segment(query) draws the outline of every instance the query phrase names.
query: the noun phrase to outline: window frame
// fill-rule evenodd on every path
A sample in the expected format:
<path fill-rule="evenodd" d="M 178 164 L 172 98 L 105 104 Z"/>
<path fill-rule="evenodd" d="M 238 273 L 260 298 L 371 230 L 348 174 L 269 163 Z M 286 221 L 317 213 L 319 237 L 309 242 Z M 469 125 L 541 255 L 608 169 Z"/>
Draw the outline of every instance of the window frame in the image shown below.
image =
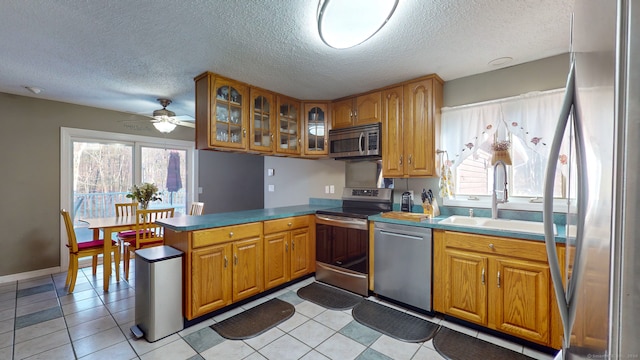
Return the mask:
<path fill-rule="evenodd" d="M 73 167 L 73 142 L 78 141 L 112 143 L 122 143 L 133 146 L 133 183 L 140 183 L 141 173 L 139 167 L 141 163 L 141 147 L 170 147 L 186 151 L 187 156 L 185 160 L 187 167 L 186 182 L 184 186 L 187 192 L 187 209 L 193 201 L 197 201 L 198 177 L 198 170 L 195 143 L 191 141 L 180 140 L 101 131 L 74 128 L 60 127 L 60 209 L 73 209 L 72 171 Z M 66 228 L 61 220 L 60 227 L 60 265 L 62 269 L 68 268 L 69 256 L 66 246 Z"/>

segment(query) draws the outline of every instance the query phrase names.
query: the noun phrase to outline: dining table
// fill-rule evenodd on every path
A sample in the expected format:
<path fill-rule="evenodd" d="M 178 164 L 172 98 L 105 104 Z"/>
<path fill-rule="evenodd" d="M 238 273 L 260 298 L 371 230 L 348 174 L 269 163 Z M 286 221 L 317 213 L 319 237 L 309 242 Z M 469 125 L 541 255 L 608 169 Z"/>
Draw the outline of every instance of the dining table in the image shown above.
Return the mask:
<path fill-rule="evenodd" d="M 88 228 L 93 230 L 94 239 L 100 238 L 99 232 L 102 230 L 104 239 L 103 244 L 104 248 L 103 257 L 103 287 L 104 291 L 108 291 L 109 287 L 111 271 L 111 252 L 112 242 L 108 240 L 112 239 L 112 234 L 122 231 L 135 229 L 136 223 L 136 216 L 134 215 L 128 216 L 95 218 L 79 219 L 88 224 Z M 120 281 L 119 277 L 116 281 Z"/>

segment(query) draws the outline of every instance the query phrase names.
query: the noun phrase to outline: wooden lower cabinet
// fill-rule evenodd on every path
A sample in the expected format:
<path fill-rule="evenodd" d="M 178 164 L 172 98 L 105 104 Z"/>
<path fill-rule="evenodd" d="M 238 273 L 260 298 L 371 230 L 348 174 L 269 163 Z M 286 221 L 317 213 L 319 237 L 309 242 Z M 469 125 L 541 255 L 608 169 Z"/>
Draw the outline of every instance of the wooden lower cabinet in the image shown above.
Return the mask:
<path fill-rule="evenodd" d="M 511 335 L 550 347 L 557 347 L 557 332 L 559 327 L 554 322 L 557 318 L 554 313 L 556 306 L 544 242 L 540 242 L 438 230 L 434 230 L 434 310 Z"/>
<path fill-rule="evenodd" d="M 263 243 L 262 222 L 246 224 L 180 233 L 171 233 L 165 240 L 167 244 L 185 251 L 186 255 L 184 283 L 185 281 L 185 317 L 189 320 L 206 314 L 235 302 L 257 294 L 264 290 L 263 275 Z M 186 237 L 183 241 L 179 241 L 181 237 Z"/>
<path fill-rule="evenodd" d="M 210 312 L 227 305 L 231 304 L 231 269 L 228 265 L 228 262 L 231 257 L 231 244 L 223 244 L 194 250 L 191 254 L 191 282 L 192 286 L 191 297 L 191 311 L 193 315 L 191 318 Z"/>
<path fill-rule="evenodd" d="M 316 257 L 311 257 L 311 247 L 312 231 L 313 227 L 310 227 L 310 216 L 300 216 L 298 217 L 287 218 L 265 221 L 264 224 L 264 231 L 265 235 L 264 240 L 265 245 L 264 256 L 264 277 L 265 289 L 269 289 L 310 273 L 312 260 Z"/>

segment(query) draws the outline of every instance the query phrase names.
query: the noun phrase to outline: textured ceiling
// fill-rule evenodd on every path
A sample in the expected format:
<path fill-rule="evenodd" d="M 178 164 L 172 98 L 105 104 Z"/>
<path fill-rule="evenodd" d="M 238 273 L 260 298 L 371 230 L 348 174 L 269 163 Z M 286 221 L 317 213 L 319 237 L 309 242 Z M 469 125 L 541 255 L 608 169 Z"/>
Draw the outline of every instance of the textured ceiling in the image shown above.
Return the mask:
<path fill-rule="evenodd" d="M 76 0 L 1 0 L 0 6 L 0 92 L 9 93 L 146 115 L 159 108 L 156 97 L 168 97 L 174 101 L 168 108 L 180 115 L 194 116 L 194 77 L 205 71 L 210 71 L 300 99 L 333 99 L 432 73 L 440 75 L 445 81 L 497 69 L 487 63 L 492 59 L 508 56 L 514 59 L 508 66 L 569 52 L 569 16 L 573 8 L 573 0 L 401 0 L 391 20 L 377 35 L 361 45 L 345 50 L 332 49 L 322 43 L 317 33 L 316 16 L 318 2 L 314 0 L 198 0 L 179 2 L 174 0 L 98 1 Z M 40 94 L 29 93 L 24 86 L 43 88 Z"/>

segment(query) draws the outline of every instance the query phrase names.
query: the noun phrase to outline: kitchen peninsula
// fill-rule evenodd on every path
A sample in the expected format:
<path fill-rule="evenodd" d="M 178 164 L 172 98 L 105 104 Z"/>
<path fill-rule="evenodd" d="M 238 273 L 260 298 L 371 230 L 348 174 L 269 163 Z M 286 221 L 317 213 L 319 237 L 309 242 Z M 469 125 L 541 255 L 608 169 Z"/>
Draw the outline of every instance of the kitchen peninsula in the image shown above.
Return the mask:
<path fill-rule="evenodd" d="M 315 268 L 315 211 L 336 205 L 302 205 L 265 209 L 252 210 L 197 216 L 187 216 L 164 219 L 159 223 L 165 227 L 165 244 L 185 252 L 183 264 L 183 299 L 184 315 L 187 320 L 191 320 L 295 279 L 314 272 Z"/>

